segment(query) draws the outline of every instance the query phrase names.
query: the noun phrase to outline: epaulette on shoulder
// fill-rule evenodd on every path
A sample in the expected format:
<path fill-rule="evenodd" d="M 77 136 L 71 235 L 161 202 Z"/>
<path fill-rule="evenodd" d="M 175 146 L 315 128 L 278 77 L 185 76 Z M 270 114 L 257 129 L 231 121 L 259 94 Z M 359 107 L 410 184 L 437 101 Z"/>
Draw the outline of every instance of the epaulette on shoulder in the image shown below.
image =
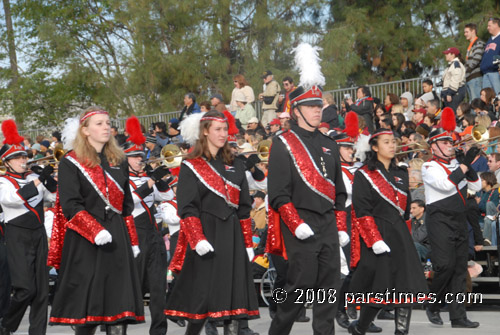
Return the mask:
<path fill-rule="evenodd" d="M 455 61 L 454 63 L 454 67 L 456 68 L 460 68 L 460 62 L 459 61 Z"/>

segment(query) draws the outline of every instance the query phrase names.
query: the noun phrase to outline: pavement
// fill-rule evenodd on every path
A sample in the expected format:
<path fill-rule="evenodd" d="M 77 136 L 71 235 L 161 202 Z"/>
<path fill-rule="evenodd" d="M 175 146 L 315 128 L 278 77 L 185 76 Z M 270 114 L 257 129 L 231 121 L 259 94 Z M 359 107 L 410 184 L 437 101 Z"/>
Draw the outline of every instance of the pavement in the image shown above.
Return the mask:
<path fill-rule="evenodd" d="M 410 334 L 441 335 L 451 334 L 455 335 L 478 334 L 484 335 L 489 334 L 499 334 L 500 314 L 500 306 L 494 305 L 483 305 L 468 309 L 468 318 L 473 321 L 477 321 L 481 324 L 479 328 L 473 329 L 463 329 L 451 328 L 447 312 L 442 312 L 441 316 L 444 322 L 444 326 L 435 326 L 429 323 L 424 311 L 418 309 L 413 311 L 410 329 Z M 261 319 L 250 321 L 250 328 L 262 335 L 267 334 L 271 320 L 267 308 L 260 308 Z M 127 334 L 132 335 L 147 335 L 149 328 L 149 311 L 146 306 L 146 323 L 144 324 L 129 326 Z M 307 323 L 295 323 L 290 335 L 298 335 L 313 334 L 311 326 L 311 321 Z M 383 328 L 383 332 L 378 334 L 394 334 L 394 321 L 386 320 L 375 320 L 375 324 Z M 74 334 L 70 327 L 66 326 L 49 326 L 47 329 L 47 334 Z M 167 335 L 180 335 L 184 334 L 186 328 L 181 328 L 176 324 L 169 321 Z M 28 313 L 26 313 L 21 325 L 15 335 L 28 334 Z M 348 334 L 347 330 L 340 328 L 336 323 L 336 334 Z M 307 314 L 310 318 L 313 310 L 307 309 Z M 223 335 L 223 328 L 218 328 L 219 334 Z M 97 331 L 96 335 L 105 334 L 101 332 Z"/>

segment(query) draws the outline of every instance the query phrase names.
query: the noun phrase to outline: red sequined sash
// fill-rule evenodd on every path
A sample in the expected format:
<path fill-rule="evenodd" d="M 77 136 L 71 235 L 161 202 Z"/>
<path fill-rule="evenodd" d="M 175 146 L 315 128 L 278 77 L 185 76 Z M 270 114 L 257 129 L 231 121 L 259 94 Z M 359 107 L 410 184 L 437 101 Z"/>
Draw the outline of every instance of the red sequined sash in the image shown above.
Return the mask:
<path fill-rule="evenodd" d="M 201 158 L 195 158 L 197 159 L 184 160 L 183 164 L 190 168 L 193 172 L 207 188 L 217 195 L 225 200 L 228 205 L 235 208 L 239 207 L 240 186 L 236 185 L 229 181 L 219 174 L 208 162 Z"/>
<path fill-rule="evenodd" d="M 333 204 L 335 203 L 335 184 L 330 180 L 324 177 L 315 163 L 310 153 L 304 144 L 294 132 L 291 130 L 280 135 L 279 137 L 283 142 L 287 148 L 301 178 L 308 187 L 314 192 Z"/>
<path fill-rule="evenodd" d="M 119 214 L 122 213 L 124 197 L 124 192 L 120 185 L 116 182 L 108 172 L 104 171 L 102 167 L 98 165 L 92 168 L 86 166 L 77 159 L 75 153 L 71 150 L 65 157 L 77 167 L 82 173 L 93 187 L 99 196 L 110 208 L 112 210 Z M 106 172 L 106 179 L 105 181 L 104 174 Z M 107 185 L 108 190 L 105 189 Z"/>
<path fill-rule="evenodd" d="M 407 194 L 403 191 L 397 188 L 385 178 L 381 172 L 377 169 L 370 172 L 366 165 L 358 169 L 365 177 L 370 183 L 375 190 L 379 193 L 381 197 L 394 207 L 403 216 L 406 210 L 407 202 Z"/>

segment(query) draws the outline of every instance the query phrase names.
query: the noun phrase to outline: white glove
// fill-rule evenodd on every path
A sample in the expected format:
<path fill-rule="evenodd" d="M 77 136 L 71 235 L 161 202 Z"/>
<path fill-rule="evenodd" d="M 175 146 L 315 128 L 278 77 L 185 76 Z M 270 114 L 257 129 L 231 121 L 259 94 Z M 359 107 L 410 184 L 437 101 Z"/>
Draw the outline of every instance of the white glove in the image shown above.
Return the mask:
<path fill-rule="evenodd" d="M 133 252 L 134 258 L 138 258 L 136 257 L 140 254 L 140 250 L 139 246 L 132 246 L 132 250 Z"/>
<path fill-rule="evenodd" d="M 340 231 L 338 232 L 339 242 L 340 246 L 343 247 L 345 246 L 349 243 L 350 239 L 348 234 L 344 231 Z"/>
<path fill-rule="evenodd" d="M 255 256 L 255 254 L 253 248 L 246 248 L 247 254 L 250 262 L 252 262 Z"/>
<path fill-rule="evenodd" d="M 202 240 L 196 244 L 195 249 L 195 250 L 198 254 L 198 255 L 202 256 L 208 253 L 209 252 L 213 252 L 214 250 L 211 244 L 206 240 Z"/>
<path fill-rule="evenodd" d="M 372 247 L 374 253 L 378 255 L 386 252 L 390 252 L 390 249 L 388 245 L 382 240 L 375 242 Z"/>
<path fill-rule="evenodd" d="M 102 230 L 95 236 L 94 240 L 96 245 L 102 245 L 113 242 L 112 241 L 112 236 L 106 229 Z"/>
<path fill-rule="evenodd" d="M 301 240 L 304 240 L 314 235 L 314 233 L 308 224 L 304 223 L 302 223 L 296 228 L 295 233 L 296 237 Z"/>

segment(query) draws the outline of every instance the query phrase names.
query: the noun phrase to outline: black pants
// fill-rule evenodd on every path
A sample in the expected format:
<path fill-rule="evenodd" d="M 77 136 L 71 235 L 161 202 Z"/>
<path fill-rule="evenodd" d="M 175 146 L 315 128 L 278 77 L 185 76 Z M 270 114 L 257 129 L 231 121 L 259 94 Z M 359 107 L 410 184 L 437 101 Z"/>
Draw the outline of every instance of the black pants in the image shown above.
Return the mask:
<path fill-rule="evenodd" d="M 467 263 L 468 257 L 468 236 L 466 216 L 463 212 L 446 211 L 430 205 L 427 210 L 427 224 L 428 234 L 432 251 L 431 256 L 431 261 L 433 266 L 434 276 L 431 286 L 430 291 L 436 294 L 436 301 L 448 302 L 449 307 L 450 319 L 454 320 L 466 317 L 465 305 L 462 303 L 458 303 L 453 299 L 449 301 L 445 301 L 445 299 L 455 298 L 457 294 L 466 292 Z M 437 302 L 428 304 L 429 309 L 434 312 L 439 311 L 441 305 Z"/>
<path fill-rule="evenodd" d="M 333 210 L 323 215 L 303 210 L 299 210 L 300 217 L 311 226 L 316 235 L 304 240 L 299 240 L 292 234 L 286 225 L 282 222 L 281 227 L 288 257 L 288 269 L 285 289 L 287 293 L 287 299 L 282 303 L 278 304 L 278 309 L 275 317 L 272 321 L 269 331 L 269 335 L 285 335 L 290 333 L 293 324 L 303 305 L 307 289 L 311 289 L 322 298 L 322 291 L 326 296 L 325 301 L 321 303 L 315 298 L 313 304 L 313 334 L 318 335 L 330 335 L 334 333 L 334 328 L 337 292 L 340 288 L 340 266 L 338 234 Z M 329 297 L 329 293 L 335 295 Z"/>
<path fill-rule="evenodd" d="M 10 277 L 7 256 L 7 249 L 5 243 L 5 239 L 1 231 L 0 234 L 0 320 L 5 315 L 9 306 L 11 290 Z M 2 230 L 4 231 L 3 223 L 0 223 Z"/>
<path fill-rule="evenodd" d="M 47 238 L 45 231 L 42 225 L 37 229 L 33 230 L 7 224 L 5 237 L 6 239 L 7 253 L 13 294 L 9 308 L 3 319 L 3 326 L 12 332 L 17 330 L 27 309 L 30 305 L 29 323 L 30 321 L 29 334 L 45 334 L 47 325 L 48 296 L 49 284 L 48 268 L 46 264 L 48 251 Z"/>
<path fill-rule="evenodd" d="M 452 101 L 448 102 L 444 96 L 444 101 L 443 103 L 444 107 L 449 107 L 453 109 L 455 113 L 458 106 L 464 99 L 467 91 L 466 84 L 458 89 L 457 93 L 452 96 Z"/>
<path fill-rule="evenodd" d="M 164 312 L 166 301 L 166 273 L 167 269 L 166 248 L 163 240 L 159 232 L 153 229 L 137 229 L 141 252 L 137 258 L 137 262 L 142 288 L 142 294 L 150 293 L 150 302 L 149 307 L 151 315 L 150 335 L 164 335 L 167 331 L 167 321 Z"/>

